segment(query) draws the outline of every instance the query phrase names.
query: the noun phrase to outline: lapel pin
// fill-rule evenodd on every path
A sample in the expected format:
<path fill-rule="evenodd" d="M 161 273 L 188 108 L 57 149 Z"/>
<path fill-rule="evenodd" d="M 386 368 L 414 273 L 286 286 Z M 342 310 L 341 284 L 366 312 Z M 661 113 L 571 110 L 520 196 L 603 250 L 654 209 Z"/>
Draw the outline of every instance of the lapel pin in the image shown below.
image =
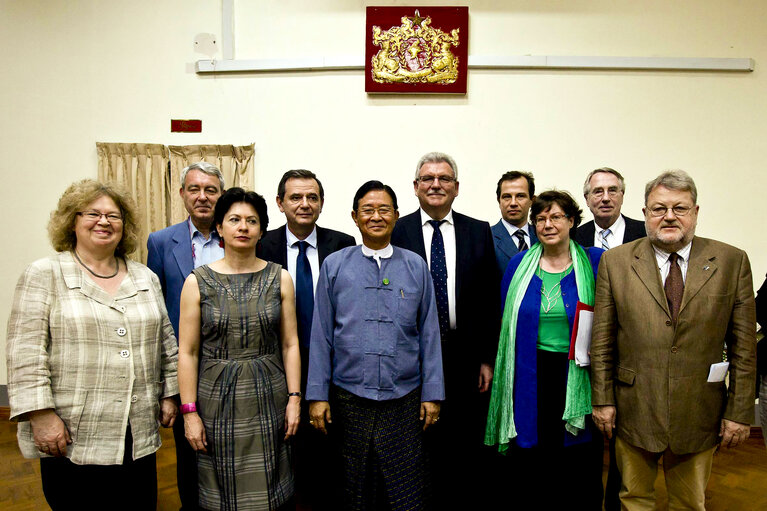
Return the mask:
<path fill-rule="evenodd" d="M 382 282 L 383 282 L 384 285 L 388 285 L 390 282 L 388 278 L 384 278 Z"/>

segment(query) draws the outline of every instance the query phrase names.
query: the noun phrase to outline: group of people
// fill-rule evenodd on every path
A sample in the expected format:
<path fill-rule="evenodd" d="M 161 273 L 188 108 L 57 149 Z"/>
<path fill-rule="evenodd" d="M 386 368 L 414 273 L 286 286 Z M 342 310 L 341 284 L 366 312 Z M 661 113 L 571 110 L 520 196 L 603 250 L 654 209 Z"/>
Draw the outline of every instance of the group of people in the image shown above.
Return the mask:
<path fill-rule="evenodd" d="M 428 152 L 416 164 L 413 185 L 420 209 L 400 218 L 395 190 L 380 181 L 364 182 L 353 198 L 351 216 L 362 239 L 316 225 L 326 198 L 319 177 L 307 170 L 288 170 L 279 182 L 276 201 L 287 223 L 269 232 L 265 198 L 240 188 L 227 189 L 217 167 L 200 161 L 182 171 L 180 193 L 189 218 L 149 236 L 147 268 L 127 258 L 137 244 L 136 211 L 130 197 L 110 184 L 87 180 L 70 185 L 50 219 L 49 234 L 57 255 L 32 263 L 18 281 L 8 326 L 9 397 L 23 455 L 40 458 L 44 494 L 52 509 L 95 508 L 155 509 L 157 499 L 155 453 L 160 444 L 158 425 L 174 428 L 181 509 L 413 510 L 512 503 L 554 509 L 654 509 L 656 468 L 662 457 L 671 509 L 704 509 L 704 494 L 717 444 L 732 448 L 747 438 L 753 415 L 756 317 L 749 260 L 742 250 L 695 235 L 698 210 L 696 185 L 684 171 L 666 171 L 645 186 L 644 223 L 621 215 L 625 184 L 620 172 L 604 167 L 588 173 L 582 194 L 595 219 L 581 226 L 582 211 L 570 193 L 552 189 L 536 195 L 533 174 L 517 171 L 503 173 L 495 191 L 502 218 L 495 226 L 452 210 L 459 188 L 457 164 L 448 154 Z M 573 325 L 587 321 L 593 310 L 590 363 L 575 359 Z M 610 466 L 606 489 L 602 484 L 604 435 L 609 438 Z M 115 481 L 131 489 L 114 502 Z"/>

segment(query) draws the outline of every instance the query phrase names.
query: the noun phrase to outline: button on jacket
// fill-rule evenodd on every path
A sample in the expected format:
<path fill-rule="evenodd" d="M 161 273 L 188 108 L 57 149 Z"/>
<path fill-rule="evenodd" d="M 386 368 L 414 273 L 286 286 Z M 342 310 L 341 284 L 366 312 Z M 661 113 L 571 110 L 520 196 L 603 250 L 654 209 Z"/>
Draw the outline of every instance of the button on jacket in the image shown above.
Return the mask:
<path fill-rule="evenodd" d="M 176 379 L 177 347 L 172 327 L 167 315 L 158 278 L 147 267 L 126 259 L 128 272 L 114 296 L 108 294 L 83 274 L 69 251 L 31 263 L 20 278 L 16 287 L 8 324 L 7 346 L 8 388 L 11 408 L 10 419 L 18 422 L 18 440 L 23 455 L 28 458 L 42 456 L 33 444 L 31 428 L 26 413 L 52 407 L 66 424 L 73 442 L 67 449 L 67 456 L 76 464 L 122 464 L 126 429 L 130 421 L 133 438 L 133 459 L 154 453 L 161 444 L 159 432 L 159 399 L 179 393 Z"/>

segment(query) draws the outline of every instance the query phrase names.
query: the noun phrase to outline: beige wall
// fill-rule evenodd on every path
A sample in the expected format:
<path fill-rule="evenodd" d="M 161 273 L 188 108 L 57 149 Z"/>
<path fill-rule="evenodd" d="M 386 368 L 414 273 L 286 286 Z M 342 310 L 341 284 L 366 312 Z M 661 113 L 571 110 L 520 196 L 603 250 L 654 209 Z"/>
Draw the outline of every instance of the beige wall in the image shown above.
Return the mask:
<path fill-rule="evenodd" d="M 763 162 L 767 161 L 767 80 L 762 67 L 767 60 L 767 3 L 762 0 L 721 1 L 539 0 L 413 3 L 470 6 L 471 55 L 592 55 L 690 57 L 751 57 L 757 62 L 754 73 L 564 71 L 471 71 L 466 97 L 367 97 L 362 71 L 197 76 L 192 63 L 206 57 L 194 52 L 193 38 L 200 33 L 221 34 L 220 3 L 207 0 L 134 0 L 130 2 L 95 0 L 0 0 L 0 28 L 5 46 L 0 83 L 0 143 L 6 186 L 1 210 L 6 222 L 0 279 L 0 354 L 4 355 L 5 324 L 15 281 L 26 264 L 51 252 L 44 232 L 48 215 L 65 186 L 77 178 L 96 177 L 96 141 L 175 143 L 256 143 L 256 189 L 272 198 L 280 175 L 288 168 L 305 167 L 318 172 L 328 193 L 320 224 L 355 233 L 349 214 L 352 194 L 363 181 L 378 177 L 399 192 L 402 212 L 414 210 L 417 204 L 410 188 L 415 160 L 427 150 L 452 152 L 459 165 L 461 187 L 456 210 L 494 222 L 499 217 L 493 191 L 498 176 L 507 169 L 533 170 L 541 190 L 554 185 L 578 195 L 586 171 L 605 164 L 623 171 L 628 183 L 624 213 L 640 218 L 643 184 L 665 168 L 686 168 L 699 183 L 700 233 L 743 247 L 751 256 L 757 286 L 767 270 L 764 239 Z M 279 58 L 362 55 L 366 2 L 348 0 L 261 2 L 235 1 L 237 58 Z M 202 118 L 203 134 L 169 134 L 169 118 Z M 275 205 L 270 210 L 273 228 L 282 222 Z M 6 383 L 5 359 L 0 355 L 0 384 Z M 374 5 L 403 3 L 378 1 Z"/>

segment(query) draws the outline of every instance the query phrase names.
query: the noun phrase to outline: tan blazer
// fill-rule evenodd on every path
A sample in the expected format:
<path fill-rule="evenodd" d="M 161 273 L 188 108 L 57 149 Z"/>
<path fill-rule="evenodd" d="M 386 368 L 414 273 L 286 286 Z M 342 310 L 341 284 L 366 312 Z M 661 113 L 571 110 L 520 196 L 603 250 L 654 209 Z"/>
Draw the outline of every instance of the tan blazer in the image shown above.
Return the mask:
<path fill-rule="evenodd" d="M 700 452 L 716 444 L 722 417 L 741 423 L 750 424 L 754 417 L 755 355 L 755 312 L 750 265 L 746 252 L 717 241 L 695 237 L 692 243 L 685 287 L 677 327 L 673 326 L 654 252 L 648 237 L 607 251 L 602 258 L 596 284 L 595 309 L 591 352 L 592 366 L 592 400 L 594 405 L 616 405 L 617 434 L 631 444 L 652 452 L 660 452 L 670 447 L 675 454 Z M 730 365 L 729 388 L 723 383 L 707 383 L 710 365 L 721 361 L 725 342 L 728 347 Z"/>
<path fill-rule="evenodd" d="M 67 456 L 76 464 L 122 464 L 126 430 L 129 420 L 133 438 L 133 459 L 154 453 L 160 447 L 159 422 L 159 399 L 177 394 L 177 347 L 172 327 L 167 315 L 158 278 L 146 266 L 126 259 L 128 272 L 114 296 L 109 295 L 83 273 L 68 251 L 31 263 L 18 281 L 8 323 L 7 345 L 8 391 L 11 410 L 9 419 L 19 422 L 17 436 L 22 454 L 28 458 L 42 456 L 34 445 L 27 412 L 53 407 L 67 426 L 73 442 L 67 449 Z"/>

